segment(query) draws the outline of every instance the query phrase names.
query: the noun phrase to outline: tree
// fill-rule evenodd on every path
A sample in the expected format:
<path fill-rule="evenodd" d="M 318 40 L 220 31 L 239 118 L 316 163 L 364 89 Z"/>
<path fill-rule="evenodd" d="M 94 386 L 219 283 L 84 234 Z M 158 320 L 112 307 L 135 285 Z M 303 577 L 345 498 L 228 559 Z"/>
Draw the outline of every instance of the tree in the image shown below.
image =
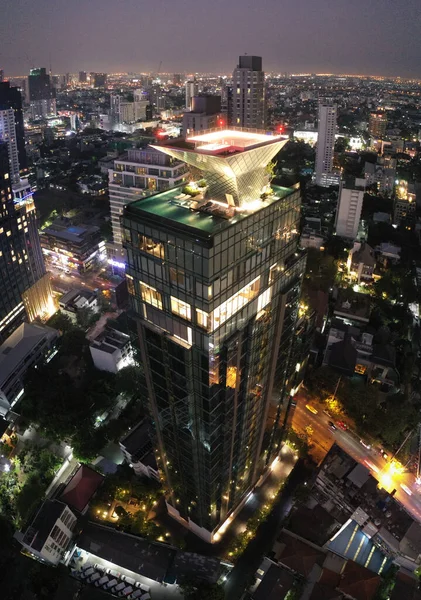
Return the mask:
<path fill-rule="evenodd" d="M 218 584 L 213 584 L 202 582 L 192 578 L 190 579 L 186 579 L 179 585 L 185 599 L 186 600 L 225 600 L 225 593 L 223 587 Z"/>
<path fill-rule="evenodd" d="M 47 324 L 51 327 L 56 329 L 63 333 L 70 331 L 74 328 L 74 324 L 70 318 L 59 310 L 49 319 Z"/>
<path fill-rule="evenodd" d="M 31 474 L 28 478 L 18 495 L 16 499 L 16 506 L 18 515 L 22 523 L 26 522 L 32 515 L 44 496 L 45 488 L 42 484 L 37 474 Z"/>
<path fill-rule="evenodd" d="M 116 378 L 116 388 L 117 392 L 122 393 L 130 397 L 135 397 L 139 398 L 142 382 L 142 369 L 138 366 L 128 366 L 123 368 L 117 373 Z"/>

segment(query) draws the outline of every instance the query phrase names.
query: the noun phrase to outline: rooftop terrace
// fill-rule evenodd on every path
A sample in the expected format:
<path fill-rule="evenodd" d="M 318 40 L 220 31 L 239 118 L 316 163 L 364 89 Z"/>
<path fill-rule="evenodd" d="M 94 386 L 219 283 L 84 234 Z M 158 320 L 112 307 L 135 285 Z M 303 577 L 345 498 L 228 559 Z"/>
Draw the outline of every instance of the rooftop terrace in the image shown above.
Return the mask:
<path fill-rule="evenodd" d="M 140 217 L 144 216 L 167 223 L 170 228 L 175 222 L 178 228 L 192 229 L 197 230 L 197 237 L 209 237 L 239 221 L 248 215 L 292 194 L 296 189 L 272 186 L 273 194 L 264 200 L 256 200 L 254 204 L 241 207 L 232 207 L 227 204 L 202 198 L 198 200 L 182 192 L 180 186 L 136 201 L 126 206 L 126 214 Z"/>

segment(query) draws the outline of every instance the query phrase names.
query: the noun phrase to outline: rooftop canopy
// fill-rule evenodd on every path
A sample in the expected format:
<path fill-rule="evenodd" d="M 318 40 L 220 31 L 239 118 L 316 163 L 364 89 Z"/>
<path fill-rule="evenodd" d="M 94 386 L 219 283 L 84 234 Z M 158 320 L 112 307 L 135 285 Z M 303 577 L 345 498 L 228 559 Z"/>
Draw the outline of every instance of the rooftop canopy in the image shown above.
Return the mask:
<path fill-rule="evenodd" d="M 234 128 L 229 130 L 219 129 L 209 130 L 185 140 L 172 141 L 161 146 L 152 146 L 155 148 L 202 171 L 207 184 L 207 198 L 223 202 L 231 206 L 241 207 L 254 202 L 260 198 L 261 194 L 267 190 L 269 182 L 269 178 L 266 168 L 269 163 L 288 141 L 288 137 L 277 135 L 272 135 L 260 130 Z"/>

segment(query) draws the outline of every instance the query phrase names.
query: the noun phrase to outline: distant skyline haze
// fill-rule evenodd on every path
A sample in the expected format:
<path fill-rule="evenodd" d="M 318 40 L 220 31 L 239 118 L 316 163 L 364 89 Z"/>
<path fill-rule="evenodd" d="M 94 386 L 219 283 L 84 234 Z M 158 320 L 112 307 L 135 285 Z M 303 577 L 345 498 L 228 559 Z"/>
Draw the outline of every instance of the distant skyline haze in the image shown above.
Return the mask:
<path fill-rule="evenodd" d="M 162 60 L 162 72 L 232 72 L 240 54 L 248 53 L 263 56 L 263 70 L 288 73 L 309 72 L 363 74 L 421 78 L 421 37 L 419 33 L 421 8 L 419 0 L 353 0 L 211 0 L 119 0 L 71 0 L 2 0 L 0 26 L 0 66 L 8 76 L 25 75 L 32 66 L 51 66 L 54 73 L 85 71 L 126 72 L 157 71 Z"/>

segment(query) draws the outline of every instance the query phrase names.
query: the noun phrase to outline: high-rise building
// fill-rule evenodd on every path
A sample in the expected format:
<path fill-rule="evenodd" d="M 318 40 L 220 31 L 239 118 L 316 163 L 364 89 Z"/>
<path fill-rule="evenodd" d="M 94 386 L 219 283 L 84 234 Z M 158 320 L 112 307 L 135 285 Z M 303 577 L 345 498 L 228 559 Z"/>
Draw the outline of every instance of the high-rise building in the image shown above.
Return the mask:
<path fill-rule="evenodd" d="M 341 182 L 335 222 L 335 233 L 339 236 L 354 241 L 357 237 L 360 220 L 364 194 L 364 187 L 356 185 L 355 181 L 348 181 L 346 182 Z"/>
<path fill-rule="evenodd" d="M 199 87 L 196 81 L 194 80 L 190 80 L 185 82 L 185 101 L 186 99 L 185 106 L 186 110 L 191 110 L 191 105 L 193 97 L 197 96 L 199 92 Z"/>
<path fill-rule="evenodd" d="M 339 183 L 339 178 L 333 171 L 333 165 L 334 149 L 337 119 L 337 106 L 329 102 L 320 102 L 318 112 L 318 132 L 316 156 L 315 171 L 315 180 L 316 184 L 325 187 Z"/>
<path fill-rule="evenodd" d="M 176 188 L 136 201 L 125 207 L 122 223 L 127 257 L 126 273 L 131 303 L 137 317 L 137 330 L 151 415 L 155 428 L 155 450 L 160 471 L 166 483 L 168 512 L 208 541 L 217 541 L 232 518 L 250 496 L 255 484 L 277 458 L 295 365 L 289 364 L 305 260 L 297 248 L 300 213 L 300 193 L 298 188 L 270 187 L 265 167 L 287 141 L 284 137 L 238 129 L 226 130 L 218 129 L 196 135 L 180 143 L 172 141 L 158 148 L 173 158 L 185 161 L 198 172 L 199 182 L 189 184 L 191 196 Z M 271 404 L 277 407 L 275 418 L 267 416 Z"/>
<path fill-rule="evenodd" d="M 129 149 L 127 153 L 114 161 L 114 168 L 109 170 L 109 190 L 111 221 L 113 233 L 113 244 L 109 244 L 108 253 L 112 260 L 121 261 L 124 256 L 122 245 L 122 237 L 120 221 L 124 206 L 129 203 L 158 191 L 163 191 L 182 184 L 188 180 L 188 169 L 184 163 L 168 156 L 152 148 L 142 149 Z"/>
<path fill-rule="evenodd" d="M 383 138 L 385 134 L 387 125 L 387 117 L 385 111 L 378 111 L 370 114 L 369 121 L 369 130 L 370 136 L 374 138 L 379 139 Z"/>
<path fill-rule="evenodd" d="M 80 71 L 79 74 L 79 83 L 86 83 L 87 81 L 87 72 L 83 71 Z"/>
<path fill-rule="evenodd" d="M 50 75 L 47 73 L 45 68 L 35 68 L 30 70 L 28 78 L 29 99 L 31 110 L 32 119 L 42 118 L 56 114 L 56 107 L 55 90 L 52 84 Z"/>
<path fill-rule="evenodd" d="M 395 187 L 394 214 L 394 224 L 399 225 L 404 225 L 409 228 L 412 227 L 416 217 L 416 198 L 414 186 L 403 180 L 398 180 Z"/>
<path fill-rule="evenodd" d="M 14 113 L 13 109 L 7 109 L 5 110 L 0 110 L 0 139 L 7 144 L 10 170 L 11 184 L 15 184 L 19 182 L 20 178 L 19 160 L 16 135 Z"/>
<path fill-rule="evenodd" d="M 25 147 L 25 137 L 21 91 L 16 87 L 12 87 L 8 81 L 4 81 L 0 83 L 0 111 L 9 109 L 13 109 L 16 135 L 16 142 L 18 153 L 19 166 L 21 170 L 27 170 L 27 159 Z"/>
<path fill-rule="evenodd" d="M 232 120 L 234 126 L 263 129 L 265 126 L 265 75 L 262 69 L 262 58 L 257 56 L 247 56 L 239 56 L 239 62 L 233 73 Z"/>
<path fill-rule="evenodd" d="M 221 97 L 212 95 L 202 95 L 200 96 L 192 97 L 191 110 L 184 113 L 183 118 L 183 135 L 190 135 L 194 132 L 198 132 L 223 125 L 227 126 L 226 118 L 222 119 L 221 116 Z"/>
<path fill-rule="evenodd" d="M 4 80 L 4 70 L 2 69 L 0 69 L 0 82 L 3 82 Z"/>
<path fill-rule="evenodd" d="M 107 87 L 107 74 L 105 73 L 97 73 L 91 72 L 90 75 L 90 82 L 92 87 L 97 88 L 103 88 Z"/>
<path fill-rule="evenodd" d="M 10 170 L 8 151 L 9 144 L 0 140 L 0 301 L 0 343 L 9 336 L 23 320 L 32 320 L 38 316 L 42 317 L 51 315 L 55 309 L 48 274 L 46 274 L 38 233 L 36 215 L 30 186 L 23 180 L 12 188 L 12 176 Z"/>
<path fill-rule="evenodd" d="M 181 74 L 175 73 L 173 76 L 173 84 L 178 86 L 181 85 L 183 77 Z"/>

